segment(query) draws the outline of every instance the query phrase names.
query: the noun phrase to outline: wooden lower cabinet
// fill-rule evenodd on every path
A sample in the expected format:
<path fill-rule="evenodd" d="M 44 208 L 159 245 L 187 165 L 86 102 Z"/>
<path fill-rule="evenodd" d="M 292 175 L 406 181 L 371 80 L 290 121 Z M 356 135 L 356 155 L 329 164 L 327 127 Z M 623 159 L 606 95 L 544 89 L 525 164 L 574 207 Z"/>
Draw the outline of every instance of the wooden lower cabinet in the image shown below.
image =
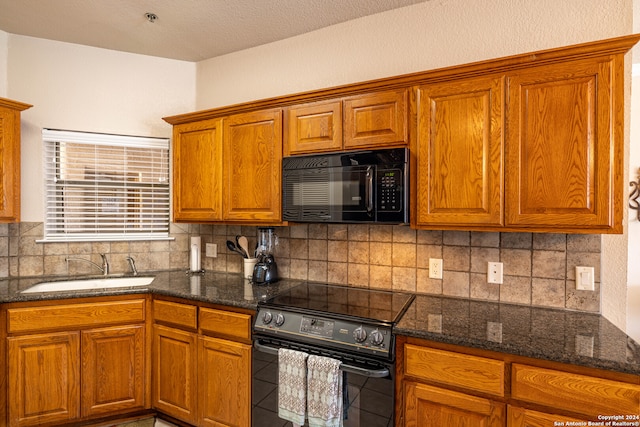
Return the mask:
<path fill-rule="evenodd" d="M 48 423 L 69 421 L 80 417 L 80 390 L 78 386 L 80 379 L 80 332 L 62 332 L 59 333 L 40 334 L 8 338 L 8 406 L 10 426 L 29 426 Z"/>
<path fill-rule="evenodd" d="M 83 417 L 92 417 L 111 414 L 117 411 L 132 409 L 143 408 L 145 401 L 145 325 L 128 325 L 90 330 L 82 332 L 82 361 L 81 376 L 82 392 L 81 397 Z"/>
<path fill-rule="evenodd" d="M 248 427 L 250 423 L 251 393 L 251 345 L 239 343 L 231 341 L 200 336 L 198 349 L 199 369 L 198 395 L 200 399 L 200 426 L 223 427 Z"/>
<path fill-rule="evenodd" d="M 481 427 L 503 427 L 505 423 L 505 404 L 491 400 L 407 380 L 404 385 L 404 413 L 405 427 L 464 427 L 468 426 Z"/>
<path fill-rule="evenodd" d="M 154 407 L 160 411 L 170 416 L 195 425 L 197 424 L 197 354 L 197 334 L 159 325 L 154 325 L 153 332 L 154 347 L 153 352 L 153 375 L 152 398 Z"/>
<path fill-rule="evenodd" d="M 153 325 L 153 375 L 152 400 L 154 408 L 164 414 L 194 426 L 205 427 L 249 427 L 251 423 L 251 374 L 250 315 L 159 300 L 154 302 L 154 318 L 157 323 Z M 242 340 L 237 342 L 226 337 Z"/>
<path fill-rule="evenodd" d="M 510 427 L 545 427 L 557 425 L 561 425 L 559 423 L 588 421 L 585 419 L 581 420 L 574 418 L 553 414 L 549 414 L 513 406 L 509 406 L 508 409 L 507 425 Z"/>

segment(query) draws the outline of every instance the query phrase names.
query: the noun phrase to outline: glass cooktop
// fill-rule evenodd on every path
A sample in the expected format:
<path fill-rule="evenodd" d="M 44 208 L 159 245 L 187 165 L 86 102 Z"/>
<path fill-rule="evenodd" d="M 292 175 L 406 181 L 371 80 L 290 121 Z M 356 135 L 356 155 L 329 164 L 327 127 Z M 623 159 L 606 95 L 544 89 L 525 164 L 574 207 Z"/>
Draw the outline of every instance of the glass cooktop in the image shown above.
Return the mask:
<path fill-rule="evenodd" d="M 320 312 L 345 317 L 359 318 L 388 323 L 396 323 L 414 299 L 414 295 L 405 293 L 313 283 L 303 283 L 279 294 L 265 303 L 265 305 L 281 307 L 282 309 L 291 308 L 304 312 Z"/>

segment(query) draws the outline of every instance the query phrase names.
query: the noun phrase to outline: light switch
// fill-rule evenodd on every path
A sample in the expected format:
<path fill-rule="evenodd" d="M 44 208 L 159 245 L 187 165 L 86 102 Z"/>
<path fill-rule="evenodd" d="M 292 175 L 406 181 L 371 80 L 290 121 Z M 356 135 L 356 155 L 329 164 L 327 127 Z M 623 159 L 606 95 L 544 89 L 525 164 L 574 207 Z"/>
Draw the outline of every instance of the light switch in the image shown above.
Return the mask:
<path fill-rule="evenodd" d="M 594 268 L 592 267 L 576 266 L 576 290 L 584 290 L 593 291 L 595 290 L 594 279 Z"/>

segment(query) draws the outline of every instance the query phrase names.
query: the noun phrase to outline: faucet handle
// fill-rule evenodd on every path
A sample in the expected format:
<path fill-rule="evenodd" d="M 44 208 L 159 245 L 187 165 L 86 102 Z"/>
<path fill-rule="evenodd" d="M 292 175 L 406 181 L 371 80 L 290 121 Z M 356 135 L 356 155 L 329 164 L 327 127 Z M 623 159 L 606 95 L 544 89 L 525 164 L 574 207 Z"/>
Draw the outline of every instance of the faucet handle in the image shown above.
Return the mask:
<path fill-rule="evenodd" d="M 100 253 L 99 255 L 101 256 L 102 260 L 102 265 L 103 273 L 105 276 L 109 274 L 109 264 L 105 253 Z"/>
<path fill-rule="evenodd" d="M 126 258 L 129 263 L 131 270 L 134 276 L 137 276 L 138 274 L 137 268 L 136 268 L 135 264 L 135 260 L 130 256 L 129 256 Z"/>

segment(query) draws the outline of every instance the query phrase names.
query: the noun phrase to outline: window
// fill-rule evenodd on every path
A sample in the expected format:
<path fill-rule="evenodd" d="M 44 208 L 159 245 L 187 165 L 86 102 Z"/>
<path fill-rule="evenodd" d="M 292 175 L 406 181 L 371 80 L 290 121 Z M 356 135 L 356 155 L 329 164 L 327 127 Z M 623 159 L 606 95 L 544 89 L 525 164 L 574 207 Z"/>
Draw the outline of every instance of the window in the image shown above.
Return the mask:
<path fill-rule="evenodd" d="M 44 151 L 45 209 L 44 241 L 147 240 L 168 238 L 170 211 L 169 164 L 169 139 L 64 131 L 43 129 Z"/>

